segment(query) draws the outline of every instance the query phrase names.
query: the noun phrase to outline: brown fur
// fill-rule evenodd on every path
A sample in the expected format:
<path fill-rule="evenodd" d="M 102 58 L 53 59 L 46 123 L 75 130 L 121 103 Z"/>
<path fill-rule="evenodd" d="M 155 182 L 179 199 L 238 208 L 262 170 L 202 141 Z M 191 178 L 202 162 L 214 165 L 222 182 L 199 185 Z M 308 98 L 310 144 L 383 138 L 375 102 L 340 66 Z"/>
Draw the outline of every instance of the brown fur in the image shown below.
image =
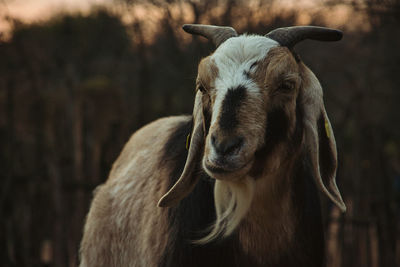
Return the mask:
<path fill-rule="evenodd" d="M 280 257 L 282 253 L 293 240 L 294 229 L 297 222 L 295 212 L 292 212 L 294 204 L 291 199 L 293 193 L 288 185 L 293 175 L 292 171 L 294 170 L 293 165 L 297 155 L 283 162 L 278 163 L 270 159 L 270 164 L 271 168 L 265 168 L 261 179 L 256 179 L 256 191 L 250 208 L 238 230 L 240 235 L 240 239 L 242 243 L 243 249 L 256 258 L 260 262 L 271 261 L 275 261 Z M 277 157 L 282 151 L 273 154 L 273 158 Z M 279 165 L 279 168 L 272 166 L 274 164 Z"/>
<path fill-rule="evenodd" d="M 83 239 L 81 244 L 82 266 L 156 266 L 165 248 L 168 234 L 166 216 L 167 218 L 167 209 L 156 208 L 158 199 L 166 192 L 169 185 L 167 179 L 157 179 L 153 177 L 168 177 L 170 170 L 167 163 L 161 169 L 155 155 L 162 155 L 161 151 L 170 131 L 185 117 L 171 117 L 158 120 L 146 126 L 134 134 L 124 148 L 120 156 L 114 164 L 107 182 L 97 188 L 86 222 Z"/>

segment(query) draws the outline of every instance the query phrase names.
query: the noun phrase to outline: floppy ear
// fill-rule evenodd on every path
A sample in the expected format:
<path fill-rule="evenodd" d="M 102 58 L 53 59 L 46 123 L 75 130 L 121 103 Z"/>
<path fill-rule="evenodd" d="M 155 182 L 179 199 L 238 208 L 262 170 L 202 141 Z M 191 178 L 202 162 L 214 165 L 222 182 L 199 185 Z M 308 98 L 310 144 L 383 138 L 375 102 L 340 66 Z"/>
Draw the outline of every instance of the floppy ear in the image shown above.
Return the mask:
<path fill-rule="evenodd" d="M 202 97 L 201 92 L 198 91 L 196 95 L 195 100 L 193 114 L 193 127 L 188 154 L 184 168 L 182 173 L 180 177 L 173 187 L 159 200 L 158 205 L 160 207 L 167 207 L 176 205 L 176 204 L 190 193 L 194 188 L 199 178 L 199 175 L 194 175 L 193 173 L 195 169 L 203 148 L 205 139 L 204 134 L 205 133 L 203 116 Z"/>
<path fill-rule="evenodd" d="M 337 157 L 336 143 L 332 128 L 325 109 L 322 97 L 322 89 L 316 77 L 309 69 L 305 67 L 304 83 L 302 95 L 302 102 L 304 109 L 304 120 L 306 143 L 311 163 L 311 168 L 316 184 L 322 192 L 326 195 L 339 207 L 342 212 L 347 211 L 336 183 Z"/>

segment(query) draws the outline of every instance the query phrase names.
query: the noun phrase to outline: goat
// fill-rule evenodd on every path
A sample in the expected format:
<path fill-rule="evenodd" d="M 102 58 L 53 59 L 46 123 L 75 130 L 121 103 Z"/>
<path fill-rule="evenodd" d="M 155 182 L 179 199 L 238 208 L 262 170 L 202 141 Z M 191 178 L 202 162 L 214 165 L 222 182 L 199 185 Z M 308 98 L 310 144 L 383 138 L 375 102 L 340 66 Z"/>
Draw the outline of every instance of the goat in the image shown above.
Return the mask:
<path fill-rule="evenodd" d="M 193 116 L 178 116 L 163 118 L 151 123 L 134 133 L 113 166 L 107 181 L 96 189 L 86 222 L 81 247 L 81 267 L 98 266 L 313 266 L 324 265 L 324 244 L 320 204 L 318 189 L 327 196 L 344 212 L 346 208 L 336 184 L 337 155 L 334 134 L 324 106 L 322 89 L 317 79 L 292 50 L 295 44 L 305 39 L 325 41 L 338 41 L 343 37 L 340 31 L 323 27 L 307 26 L 279 28 L 265 35 L 238 35 L 232 27 L 190 24 L 183 27 L 186 32 L 203 36 L 211 40 L 217 47 L 214 53 L 199 62 Z"/>

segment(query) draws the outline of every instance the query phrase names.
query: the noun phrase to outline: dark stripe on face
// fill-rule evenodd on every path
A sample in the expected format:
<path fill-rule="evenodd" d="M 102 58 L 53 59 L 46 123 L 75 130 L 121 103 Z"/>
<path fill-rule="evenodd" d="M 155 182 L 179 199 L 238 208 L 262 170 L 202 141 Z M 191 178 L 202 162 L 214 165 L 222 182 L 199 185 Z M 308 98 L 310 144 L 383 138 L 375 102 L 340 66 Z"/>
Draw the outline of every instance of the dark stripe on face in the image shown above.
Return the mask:
<path fill-rule="evenodd" d="M 240 108 L 242 102 L 245 100 L 247 92 L 245 87 L 241 85 L 236 88 L 230 88 L 227 93 L 222 103 L 221 114 L 219 121 L 219 125 L 222 130 L 231 130 L 235 128 L 238 123 L 237 115 Z"/>
<path fill-rule="evenodd" d="M 291 123 L 290 119 L 283 109 L 279 108 L 271 111 L 267 116 L 266 137 L 266 145 L 272 147 L 277 144 L 281 142 L 288 142 L 288 149 L 294 151 L 298 148 L 302 141 L 304 128 L 303 121 L 304 114 L 303 113 L 303 108 L 301 102 L 301 95 L 299 95 L 296 100 L 295 121 L 295 127 L 293 133 L 289 132 L 289 127 Z"/>
<path fill-rule="evenodd" d="M 271 147 L 287 139 L 289 126 L 289 119 L 283 109 L 275 109 L 269 113 L 267 118 L 266 135 L 266 145 Z"/>
<path fill-rule="evenodd" d="M 266 133 L 265 138 L 265 143 L 263 147 L 255 153 L 255 161 L 249 174 L 254 177 L 260 177 L 263 172 L 266 161 L 271 154 L 274 150 L 277 144 L 288 140 L 289 119 L 283 109 L 275 109 L 267 114 Z"/>
<path fill-rule="evenodd" d="M 300 101 L 301 97 L 299 95 L 296 101 L 296 122 L 295 127 L 293 133 L 289 133 L 289 128 L 290 122 L 289 118 L 286 114 L 283 109 L 277 109 L 273 110 L 268 114 L 267 119 L 266 129 L 265 144 L 261 149 L 256 152 L 256 160 L 251 171 L 251 175 L 254 177 L 258 177 L 262 174 L 265 164 L 265 162 L 270 154 L 274 151 L 276 145 L 282 142 L 287 142 L 287 152 L 292 155 L 300 146 L 302 144 L 304 128 L 303 121 L 303 108 Z"/>

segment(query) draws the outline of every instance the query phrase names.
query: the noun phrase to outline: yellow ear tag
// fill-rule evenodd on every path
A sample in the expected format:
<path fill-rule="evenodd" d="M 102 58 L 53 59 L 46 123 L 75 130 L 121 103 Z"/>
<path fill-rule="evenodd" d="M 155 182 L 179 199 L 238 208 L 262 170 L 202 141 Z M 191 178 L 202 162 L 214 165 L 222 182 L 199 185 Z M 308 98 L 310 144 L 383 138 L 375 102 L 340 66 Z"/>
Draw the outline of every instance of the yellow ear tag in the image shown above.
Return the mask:
<path fill-rule="evenodd" d="M 328 140 L 331 136 L 330 131 L 329 124 L 327 120 L 325 120 L 325 127 L 326 133 Z"/>
<path fill-rule="evenodd" d="M 190 132 L 187 136 L 186 141 L 186 150 L 188 150 L 190 145 L 190 138 L 191 134 Z"/>

